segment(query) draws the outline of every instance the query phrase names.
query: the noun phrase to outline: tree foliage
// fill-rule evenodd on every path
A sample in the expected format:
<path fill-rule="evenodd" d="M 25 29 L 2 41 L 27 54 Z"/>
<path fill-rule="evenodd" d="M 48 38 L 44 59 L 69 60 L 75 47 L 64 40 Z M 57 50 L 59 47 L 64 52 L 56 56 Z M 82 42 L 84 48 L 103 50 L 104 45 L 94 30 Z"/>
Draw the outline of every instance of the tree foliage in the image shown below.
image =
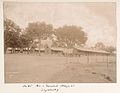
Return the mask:
<path fill-rule="evenodd" d="M 29 38 L 30 37 L 25 34 L 22 34 L 20 37 L 21 44 L 22 48 L 24 48 L 29 47 L 30 43 L 32 40 L 33 39 Z"/>
<path fill-rule="evenodd" d="M 105 46 L 102 42 L 98 42 L 95 44 L 95 48 L 101 50 L 105 50 Z"/>
<path fill-rule="evenodd" d="M 105 46 L 104 43 L 100 42 L 97 42 L 95 45 L 96 50 L 97 49 L 106 51 L 112 53 L 117 50 L 116 49 L 116 48 L 112 46 Z"/>
<path fill-rule="evenodd" d="M 72 47 L 76 45 L 78 45 L 85 44 L 87 40 L 87 34 L 83 31 L 81 27 L 78 27 L 73 25 L 71 26 L 64 26 L 56 29 L 55 31 L 58 38 L 58 41 L 64 43 L 62 44 L 67 44 L 67 47 Z"/>
<path fill-rule="evenodd" d="M 36 39 L 38 39 L 39 43 L 39 56 L 40 54 L 41 40 L 42 39 L 50 35 L 51 33 L 52 35 L 53 28 L 51 24 L 47 24 L 44 22 L 32 22 L 34 23 L 29 23 L 27 29 L 26 27 L 26 32 L 27 36 L 29 36 L 32 40 L 33 41 Z"/>
<path fill-rule="evenodd" d="M 33 39 L 34 39 L 38 38 L 36 39 L 40 38 L 40 39 L 45 37 L 46 36 L 47 37 L 50 33 L 51 35 L 51 33 L 53 30 L 53 28 L 51 24 L 47 24 L 44 22 L 32 22 L 34 23 L 29 23 L 27 29 L 26 27 L 26 31 L 27 35 Z"/>
<path fill-rule="evenodd" d="M 26 33 L 22 33 L 22 32 L 19 26 L 13 22 L 13 21 L 9 19 L 5 19 L 4 22 L 4 36 L 5 46 L 5 50 L 8 48 L 6 47 L 19 48 L 17 47 L 21 48 L 30 47 L 36 38 L 37 40 L 38 38 L 39 46 L 39 50 L 40 52 L 40 48 L 41 40 L 46 38 L 48 37 L 53 39 L 53 44 L 54 42 L 55 46 L 62 47 L 66 47 L 70 48 L 76 46 L 76 45 L 78 46 L 82 44 L 85 44 L 87 40 L 87 35 L 83 30 L 81 27 L 78 27 L 74 25 L 70 26 L 66 26 L 60 27 L 56 29 L 55 30 L 51 24 L 47 24 L 44 22 L 35 22 L 29 23 L 24 32 Z"/>
<path fill-rule="evenodd" d="M 20 38 L 20 34 L 21 30 L 20 27 L 11 20 L 9 19 L 5 19 L 4 22 L 4 40 L 5 52 L 8 46 L 9 47 L 13 47 L 13 48 L 17 47 L 21 47 L 21 46 L 20 42 L 21 44 Z"/>
<path fill-rule="evenodd" d="M 108 46 L 104 49 L 108 52 L 112 53 L 117 50 L 116 49 L 116 48 L 112 46 Z"/>

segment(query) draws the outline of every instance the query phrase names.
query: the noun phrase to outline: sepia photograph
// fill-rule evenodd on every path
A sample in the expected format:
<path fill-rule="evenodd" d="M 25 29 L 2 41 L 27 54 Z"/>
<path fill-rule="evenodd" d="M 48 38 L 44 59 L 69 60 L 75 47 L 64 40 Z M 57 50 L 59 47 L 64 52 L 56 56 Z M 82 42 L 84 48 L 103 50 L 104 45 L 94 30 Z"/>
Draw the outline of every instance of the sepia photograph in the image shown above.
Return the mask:
<path fill-rule="evenodd" d="M 116 13 L 116 2 L 9 2 L 5 1 L 7 2 L 3 2 L 4 38 L 4 82 L 7 83 L 67 83 L 116 83 L 117 78 L 116 69 L 116 52 L 117 36 Z"/>

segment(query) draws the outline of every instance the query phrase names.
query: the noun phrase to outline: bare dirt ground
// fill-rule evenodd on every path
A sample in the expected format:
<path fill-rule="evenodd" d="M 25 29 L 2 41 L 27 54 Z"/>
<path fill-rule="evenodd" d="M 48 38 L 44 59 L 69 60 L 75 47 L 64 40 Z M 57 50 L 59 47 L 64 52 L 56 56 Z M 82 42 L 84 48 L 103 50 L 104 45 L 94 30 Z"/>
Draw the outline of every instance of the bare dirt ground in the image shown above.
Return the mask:
<path fill-rule="evenodd" d="M 86 57 L 71 57 L 53 56 L 41 56 L 35 55 L 17 54 L 5 54 L 5 82 L 8 83 L 115 83 L 116 81 L 116 65 L 115 58 L 111 57 L 110 59 L 109 57 L 109 63 L 107 66 L 107 62 L 105 56 L 103 59 L 100 57 L 96 59 L 95 57 L 89 57 L 91 58 L 88 64 L 87 59 Z"/>

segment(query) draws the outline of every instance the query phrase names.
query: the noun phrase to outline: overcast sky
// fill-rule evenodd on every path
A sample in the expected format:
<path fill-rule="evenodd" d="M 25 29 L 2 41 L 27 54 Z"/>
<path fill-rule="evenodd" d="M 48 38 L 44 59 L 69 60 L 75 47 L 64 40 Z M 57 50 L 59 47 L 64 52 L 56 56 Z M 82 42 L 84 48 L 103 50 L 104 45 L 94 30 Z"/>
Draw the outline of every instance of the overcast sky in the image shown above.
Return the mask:
<path fill-rule="evenodd" d="M 88 39 L 87 44 L 92 46 L 97 42 L 102 42 L 106 44 L 107 45 L 111 45 L 115 46 L 116 42 L 116 7 L 115 3 L 15 3 L 5 2 L 4 5 L 4 17 L 8 18 L 12 20 L 22 28 L 25 28 L 29 22 L 41 21 L 45 21 L 47 23 L 53 24 L 53 25 L 55 28 L 61 26 L 66 25 L 64 24 L 70 25 L 74 25 L 81 26 L 83 29 L 88 35 Z"/>

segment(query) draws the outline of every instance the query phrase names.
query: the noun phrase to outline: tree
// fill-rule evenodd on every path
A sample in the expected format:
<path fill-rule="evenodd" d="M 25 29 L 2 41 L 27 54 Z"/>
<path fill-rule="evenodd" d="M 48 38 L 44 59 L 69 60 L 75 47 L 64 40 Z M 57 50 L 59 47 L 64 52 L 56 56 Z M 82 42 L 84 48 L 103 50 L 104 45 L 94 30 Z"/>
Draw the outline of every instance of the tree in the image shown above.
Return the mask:
<path fill-rule="evenodd" d="M 9 47 L 15 48 L 16 47 L 21 47 L 20 44 L 21 46 L 20 42 L 21 44 L 20 39 L 20 34 L 21 30 L 20 27 L 11 20 L 9 19 L 5 19 L 4 22 L 4 49 L 5 53 L 7 49 Z"/>
<path fill-rule="evenodd" d="M 112 46 L 109 46 L 105 48 L 105 51 L 112 53 L 117 50 L 116 49 L 116 48 Z"/>
<path fill-rule="evenodd" d="M 30 41 L 32 41 L 32 39 L 25 34 L 23 34 L 20 36 L 21 46 L 23 48 L 29 47 Z"/>
<path fill-rule="evenodd" d="M 98 42 L 96 43 L 94 48 L 101 50 L 108 51 L 106 52 L 112 53 L 117 50 L 116 49 L 116 48 L 112 46 L 105 46 L 102 42 Z"/>
<path fill-rule="evenodd" d="M 50 35 L 51 33 L 52 35 L 53 28 L 51 24 L 47 24 L 44 22 L 32 22 L 34 23 L 29 23 L 27 29 L 26 27 L 26 32 L 27 36 L 28 36 L 34 41 L 36 39 L 40 40 L 39 41 L 39 56 L 40 54 L 40 49 L 41 43 L 41 39 Z"/>
<path fill-rule="evenodd" d="M 87 34 L 83 31 L 81 27 L 73 26 L 75 25 L 70 26 L 66 26 L 66 25 L 62 27 L 60 27 L 55 30 L 57 38 L 58 38 L 58 41 L 62 43 L 62 46 L 64 43 L 64 46 L 69 47 L 74 47 L 76 45 L 80 46 L 81 44 L 85 44 L 87 40 Z"/>
<path fill-rule="evenodd" d="M 102 42 L 98 42 L 95 44 L 95 48 L 101 50 L 105 50 L 105 46 Z"/>

